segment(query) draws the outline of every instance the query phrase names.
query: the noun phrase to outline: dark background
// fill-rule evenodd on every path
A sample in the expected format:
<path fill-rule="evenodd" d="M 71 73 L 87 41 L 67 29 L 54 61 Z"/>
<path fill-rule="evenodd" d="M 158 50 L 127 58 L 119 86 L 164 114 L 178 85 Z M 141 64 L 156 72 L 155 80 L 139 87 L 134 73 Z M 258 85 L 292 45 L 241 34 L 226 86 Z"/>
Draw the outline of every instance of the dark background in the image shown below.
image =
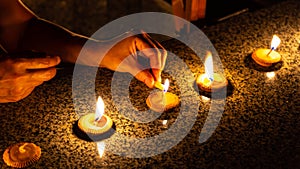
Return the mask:
<path fill-rule="evenodd" d="M 275 3 L 286 1 L 284 0 L 207 0 L 206 17 L 197 21 L 193 21 L 194 24 L 200 27 L 202 27 L 208 25 L 215 24 L 219 19 L 227 16 L 239 11 L 246 9 L 249 11 L 252 11 L 271 6 L 272 5 L 277 4 Z M 170 4 L 171 4 L 172 0 L 164 0 Z"/>

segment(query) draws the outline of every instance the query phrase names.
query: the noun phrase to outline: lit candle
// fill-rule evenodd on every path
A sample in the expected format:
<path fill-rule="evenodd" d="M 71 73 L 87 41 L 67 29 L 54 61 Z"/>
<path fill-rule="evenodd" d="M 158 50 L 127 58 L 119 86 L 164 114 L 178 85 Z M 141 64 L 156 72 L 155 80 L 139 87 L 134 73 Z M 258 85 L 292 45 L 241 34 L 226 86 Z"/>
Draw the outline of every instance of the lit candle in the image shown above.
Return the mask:
<path fill-rule="evenodd" d="M 110 118 L 104 114 L 105 110 L 105 106 L 103 101 L 101 97 L 98 97 L 97 103 L 96 106 L 96 113 L 89 113 L 81 117 L 78 122 L 78 127 L 83 131 L 90 134 L 102 134 L 106 132 L 111 129 L 112 125 L 112 121 L 111 118 Z"/>
<path fill-rule="evenodd" d="M 205 69 L 205 73 L 198 76 L 197 80 L 196 81 L 197 84 L 200 89 L 205 91 L 207 92 L 216 91 L 225 87 L 228 83 L 227 79 L 222 75 L 218 73 L 214 73 L 213 68 L 213 61 L 211 52 L 207 52 L 207 53 L 204 65 Z"/>
<path fill-rule="evenodd" d="M 270 49 L 266 49 L 262 48 L 257 49 L 256 51 L 252 53 L 252 59 L 258 64 L 262 66 L 268 67 L 275 63 L 279 62 L 281 59 L 281 55 L 277 52 L 275 51 L 277 47 L 278 47 L 281 42 L 280 38 L 276 35 L 273 35 L 273 37 L 271 43 Z"/>
<path fill-rule="evenodd" d="M 167 93 L 169 86 L 169 81 L 170 80 L 166 79 L 161 91 L 155 92 L 149 95 L 146 101 L 146 103 L 151 110 L 158 112 L 162 112 L 169 109 L 176 107 L 179 103 L 179 99 L 175 94 L 168 92 Z"/>

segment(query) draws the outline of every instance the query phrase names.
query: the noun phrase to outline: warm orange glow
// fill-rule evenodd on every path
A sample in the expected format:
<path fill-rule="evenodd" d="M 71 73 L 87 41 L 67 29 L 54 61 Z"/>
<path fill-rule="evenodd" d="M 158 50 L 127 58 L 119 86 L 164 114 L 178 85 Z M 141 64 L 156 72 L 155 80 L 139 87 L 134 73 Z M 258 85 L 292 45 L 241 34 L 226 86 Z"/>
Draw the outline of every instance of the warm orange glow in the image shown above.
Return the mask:
<path fill-rule="evenodd" d="M 170 80 L 166 79 L 164 85 L 164 90 L 162 91 L 167 92 L 168 91 L 169 85 L 169 81 Z"/>
<path fill-rule="evenodd" d="M 204 102 L 206 102 L 210 101 L 210 98 L 202 95 L 201 98 Z"/>
<path fill-rule="evenodd" d="M 166 125 L 168 121 L 169 120 L 163 120 L 162 123 L 164 125 Z"/>
<path fill-rule="evenodd" d="M 281 42 L 280 38 L 276 35 L 273 35 L 273 37 L 271 43 L 271 49 L 274 50 L 278 47 Z"/>
<path fill-rule="evenodd" d="M 273 79 L 276 75 L 275 72 L 267 72 L 266 75 L 269 79 Z"/>
<path fill-rule="evenodd" d="M 97 142 L 97 148 L 99 156 L 101 159 L 103 157 L 105 149 L 105 143 L 103 142 Z"/>
<path fill-rule="evenodd" d="M 104 113 L 104 110 L 105 106 L 103 101 L 101 97 L 99 96 L 97 101 L 96 108 L 95 121 L 100 120 Z"/>
<path fill-rule="evenodd" d="M 25 153 L 26 151 L 25 146 L 28 144 L 26 143 L 24 144 L 23 145 L 19 147 L 19 152 L 21 153 Z"/>
<path fill-rule="evenodd" d="M 213 60 L 211 52 L 207 52 L 207 53 L 204 65 L 205 67 L 205 77 L 209 79 L 211 81 L 213 81 L 213 73 L 214 75 L 213 70 Z"/>

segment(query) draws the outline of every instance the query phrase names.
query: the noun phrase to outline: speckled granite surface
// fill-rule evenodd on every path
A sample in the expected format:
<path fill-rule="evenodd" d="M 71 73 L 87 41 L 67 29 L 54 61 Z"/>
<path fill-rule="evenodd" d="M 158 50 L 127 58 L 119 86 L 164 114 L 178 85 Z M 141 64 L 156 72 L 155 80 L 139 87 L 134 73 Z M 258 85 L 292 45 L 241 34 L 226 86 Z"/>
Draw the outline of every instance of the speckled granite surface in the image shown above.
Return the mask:
<path fill-rule="evenodd" d="M 290 0 L 271 7 L 251 13 L 246 13 L 222 23 L 202 29 L 216 47 L 223 64 L 226 77 L 232 85 L 232 90 L 226 98 L 225 108 L 220 123 L 211 137 L 206 142 L 199 144 L 198 139 L 202 128 L 211 105 L 200 97 L 193 101 L 200 105 L 196 121 L 188 135 L 177 145 L 164 153 L 149 158 L 131 158 L 120 156 L 107 151 L 100 160 L 94 143 L 81 140 L 73 133 L 73 125 L 80 117 L 75 113 L 72 98 L 72 69 L 67 68 L 63 71 L 59 71 L 54 79 L 36 88 L 30 96 L 18 103 L 0 104 L 0 151 L 2 155 L 6 147 L 12 144 L 23 141 L 33 142 L 41 147 L 42 151 L 41 160 L 28 168 L 185 168 L 265 168 L 285 168 L 294 169 L 300 167 L 300 150 L 299 77 L 300 71 L 299 67 L 300 21 L 300 2 L 296 0 Z M 113 72 L 106 70 L 99 70 L 96 82 L 96 93 L 104 98 L 108 115 L 112 118 L 118 132 L 127 136 L 136 137 L 151 137 L 168 129 L 161 125 L 162 119 L 168 119 L 170 124 L 174 122 L 178 114 L 178 109 L 174 109 L 173 113 L 160 117 L 152 122 L 142 124 L 130 121 L 119 114 L 114 105 L 110 91 L 111 79 Z M 283 41 L 277 51 L 281 53 L 283 61 L 280 66 L 270 70 L 262 69 L 252 62 L 249 56 L 257 47 L 268 47 L 272 36 L 275 32 Z M 203 65 L 199 62 L 194 60 L 194 54 L 182 44 L 174 40 L 162 42 L 166 49 L 184 59 L 195 75 L 203 71 Z M 133 79 L 130 88 L 130 96 L 132 104 L 140 110 L 147 110 L 145 100 L 150 91 L 146 86 Z M 176 78 L 169 91 L 179 95 L 180 91 L 177 85 L 181 80 Z M 271 71 L 275 72 L 275 77 L 269 80 L 266 75 Z M 0 168 L 8 168 L 2 160 L 0 160 Z M 87 77 L 89 70 L 85 69 Z M 164 78 L 169 76 L 165 74 Z"/>

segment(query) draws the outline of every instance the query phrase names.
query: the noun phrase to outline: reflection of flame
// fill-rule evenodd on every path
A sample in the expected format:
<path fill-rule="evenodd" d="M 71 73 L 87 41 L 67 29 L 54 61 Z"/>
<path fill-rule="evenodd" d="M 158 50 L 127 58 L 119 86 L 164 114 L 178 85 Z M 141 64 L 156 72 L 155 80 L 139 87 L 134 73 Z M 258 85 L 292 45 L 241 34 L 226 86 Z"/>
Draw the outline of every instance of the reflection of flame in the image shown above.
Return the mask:
<path fill-rule="evenodd" d="M 104 108 L 105 106 L 103 101 L 101 97 L 99 96 L 97 101 L 96 108 L 95 121 L 96 121 L 100 120 L 104 113 Z"/>
<path fill-rule="evenodd" d="M 279 37 L 277 35 L 273 35 L 273 37 L 271 43 L 271 49 L 274 50 L 278 47 L 281 41 Z"/>
<path fill-rule="evenodd" d="M 103 155 L 105 150 L 105 143 L 103 142 L 97 142 L 97 145 L 98 153 L 100 157 L 101 159 Z"/>
<path fill-rule="evenodd" d="M 166 79 L 164 85 L 164 90 L 163 91 L 164 93 L 168 91 L 169 85 L 169 81 L 170 80 Z"/>
<path fill-rule="evenodd" d="M 205 69 L 205 74 L 207 78 L 211 81 L 215 80 L 213 78 L 213 61 L 211 52 L 207 52 L 207 53 L 204 65 Z"/>
<path fill-rule="evenodd" d="M 205 102 L 206 102 L 210 100 L 210 98 L 205 96 L 201 95 L 201 99 Z"/>
<path fill-rule="evenodd" d="M 269 79 L 273 79 L 275 76 L 276 75 L 275 72 L 267 72 L 266 75 Z"/>
<path fill-rule="evenodd" d="M 164 125 L 166 125 L 168 120 L 163 120 L 162 123 Z"/>

